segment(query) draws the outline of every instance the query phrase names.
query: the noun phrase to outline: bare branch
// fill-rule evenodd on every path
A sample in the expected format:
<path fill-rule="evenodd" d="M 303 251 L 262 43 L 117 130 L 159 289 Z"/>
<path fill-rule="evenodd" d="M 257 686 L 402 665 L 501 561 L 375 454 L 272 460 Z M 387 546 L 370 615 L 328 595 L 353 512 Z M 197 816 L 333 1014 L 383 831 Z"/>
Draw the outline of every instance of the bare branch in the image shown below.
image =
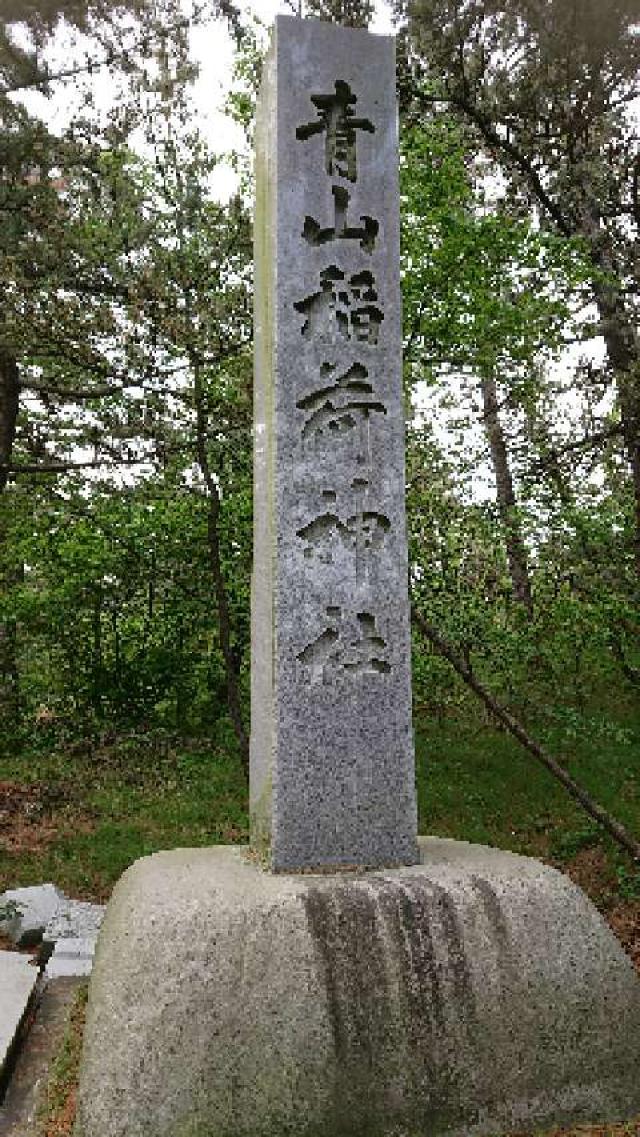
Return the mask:
<path fill-rule="evenodd" d="M 0 471 L 5 471 L 12 478 L 21 474 L 40 475 L 52 475 L 70 472 L 83 469 L 94 469 L 111 465 L 115 467 L 123 465 L 129 466 L 147 464 L 153 460 L 150 456 L 137 458 L 127 457 L 119 457 L 107 459 L 96 459 L 83 462 L 59 462 L 28 464 L 0 464 Z"/>
<path fill-rule="evenodd" d="M 79 401 L 95 399 L 122 392 L 123 387 L 107 384 L 90 388 L 79 389 L 58 387 L 36 379 L 29 378 L 20 380 L 19 388 L 39 393 Z"/>
<path fill-rule="evenodd" d="M 622 423 L 616 423 L 599 431 L 559 447 L 554 447 L 545 455 L 532 464 L 531 471 L 544 469 L 548 465 L 555 463 L 559 457 L 575 451 L 593 449 L 612 438 L 623 436 L 624 430 Z"/>
<path fill-rule="evenodd" d="M 640 862 L 640 844 L 626 828 L 592 797 L 544 747 L 531 737 L 519 721 L 497 701 L 476 676 L 472 668 L 424 617 L 413 604 L 411 611 L 413 621 L 439 654 L 447 660 L 458 674 L 480 699 L 491 713 L 527 751 L 531 754 L 556 778 L 582 807 L 616 842 L 629 853 L 635 862 Z"/>

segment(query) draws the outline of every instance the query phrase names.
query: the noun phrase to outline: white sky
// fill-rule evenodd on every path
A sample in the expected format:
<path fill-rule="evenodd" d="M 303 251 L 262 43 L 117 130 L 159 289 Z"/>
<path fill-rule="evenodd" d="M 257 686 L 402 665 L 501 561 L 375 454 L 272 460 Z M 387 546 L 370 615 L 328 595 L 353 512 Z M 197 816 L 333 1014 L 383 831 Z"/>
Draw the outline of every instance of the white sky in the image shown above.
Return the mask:
<path fill-rule="evenodd" d="M 197 28 L 191 38 L 192 55 L 201 70 L 192 91 L 198 115 L 198 125 L 216 153 L 225 153 L 243 146 L 243 137 L 240 129 L 224 112 L 224 103 L 231 89 L 234 50 L 225 19 L 219 19 Z M 81 103 L 80 94 L 73 81 L 65 81 L 54 85 L 52 97 L 47 98 L 35 92 L 21 93 L 19 97 L 31 112 L 38 115 L 53 129 L 64 127 Z M 63 29 L 55 38 L 47 56 L 53 70 L 62 70 L 78 57 L 84 46 L 95 58 L 95 50 L 88 41 Z M 242 0 L 239 4 L 244 17 L 254 15 L 268 30 L 278 12 L 292 14 L 291 6 L 284 0 Z M 107 67 L 94 72 L 92 87 L 97 109 L 106 110 L 118 96 Z M 379 34 L 393 34 L 393 28 L 390 9 L 386 0 L 377 0 L 377 13 L 370 30 Z M 235 178 L 230 169 L 221 169 L 215 188 L 223 199 L 235 188 Z M 185 15 L 191 10 L 191 0 L 182 0 Z"/>

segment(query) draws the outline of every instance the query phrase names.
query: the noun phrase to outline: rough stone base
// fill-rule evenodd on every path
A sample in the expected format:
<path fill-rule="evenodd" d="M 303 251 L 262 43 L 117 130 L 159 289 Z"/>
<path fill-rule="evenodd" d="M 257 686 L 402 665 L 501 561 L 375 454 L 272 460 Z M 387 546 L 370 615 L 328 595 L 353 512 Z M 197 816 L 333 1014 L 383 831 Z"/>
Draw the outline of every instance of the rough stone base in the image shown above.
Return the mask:
<path fill-rule="evenodd" d="M 640 979 L 591 903 L 567 878 L 531 859 L 459 842 L 429 838 L 420 840 L 422 864 L 396 870 L 325 875 L 269 875 L 250 861 L 244 849 L 224 847 L 163 853 L 137 862 L 118 883 L 101 933 L 93 976 L 79 1099 L 79 1136 L 88 1137 L 413 1137 L 490 1135 L 572 1121 L 625 1119 L 640 1113 Z"/>

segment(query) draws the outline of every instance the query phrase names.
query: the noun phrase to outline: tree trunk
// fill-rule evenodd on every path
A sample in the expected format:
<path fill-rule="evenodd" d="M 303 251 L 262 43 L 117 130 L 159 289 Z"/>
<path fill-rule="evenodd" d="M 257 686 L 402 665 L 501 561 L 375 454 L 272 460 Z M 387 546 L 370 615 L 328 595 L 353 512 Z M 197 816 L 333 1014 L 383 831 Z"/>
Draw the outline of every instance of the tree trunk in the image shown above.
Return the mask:
<path fill-rule="evenodd" d="M 490 712 L 517 740 L 531 754 L 563 785 L 568 792 L 582 807 L 636 862 L 640 862 L 640 843 L 602 806 L 594 800 L 586 790 L 570 776 L 566 769 L 534 739 L 530 736 L 521 723 L 502 706 L 497 701 L 477 678 L 471 667 L 422 615 L 412 604 L 412 618 L 419 629 L 481 700 Z"/>
<path fill-rule="evenodd" d="M 206 443 L 207 417 L 199 363 L 192 359 L 194 374 L 194 398 L 196 410 L 196 445 L 198 461 L 204 479 L 208 497 L 207 527 L 209 559 L 213 579 L 218 618 L 218 630 L 225 671 L 228 710 L 239 747 L 245 777 L 249 772 L 249 739 L 243 723 L 240 695 L 238 661 L 231 642 L 231 626 L 226 586 L 222 569 L 219 535 L 220 501 L 219 489 L 211 470 Z"/>
<path fill-rule="evenodd" d="M 209 557 L 213 577 L 218 615 L 218 626 L 221 648 L 224 661 L 228 710 L 240 749 L 243 768 L 247 777 L 249 772 L 249 741 L 243 722 L 240 699 L 238 666 L 231 642 L 231 628 L 225 583 L 222 571 L 219 540 L 219 496 L 210 492 L 208 500 L 208 535 Z"/>
<path fill-rule="evenodd" d="M 4 490 L 7 484 L 15 436 L 19 402 L 19 389 L 18 368 L 15 358 L 6 352 L 0 349 L 0 493 Z"/>
<path fill-rule="evenodd" d="M 19 402 L 19 389 L 18 368 L 15 358 L 0 348 L 0 493 L 6 489 L 15 436 Z M 19 714 L 19 681 L 16 644 L 17 630 L 15 622 L 10 620 L 0 624 L 0 714 L 6 723 L 17 725 Z M 0 516 L 0 590 L 6 593 L 14 582 L 15 575 L 12 570 L 7 546 L 6 517 Z"/>
<path fill-rule="evenodd" d="M 481 373 L 481 388 L 483 400 L 485 425 L 496 482 L 496 492 L 499 514 L 503 529 L 514 600 L 524 605 L 529 615 L 533 616 L 533 600 L 528 568 L 526 550 L 519 518 L 506 441 L 499 415 L 499 407 L 495 379 L 491 370 Z"/>
<path fill-rule="evenodd" d="M 0 722 L 11 730 L 16 730 L 20 724 L 21 706 L 20 673 L 18 658 L 18 625 L 16 619 L 8 619 L 0 624 Z M 0 554 L 4 553 L 0 566 L 0 592 L 7 594 L 15 586 L 21 584 L 24 579 L 24 567 L 21 562 L 15 563 L 8 556 L 5 520 L 0 512 Z"/>
<path fill-rule="evenodd" d="M 11 730 L 18 727 L 20 716 L 20 681 L 17 657 L 17 625 L 13 619 L 0 624 L 0 723 Z"/>

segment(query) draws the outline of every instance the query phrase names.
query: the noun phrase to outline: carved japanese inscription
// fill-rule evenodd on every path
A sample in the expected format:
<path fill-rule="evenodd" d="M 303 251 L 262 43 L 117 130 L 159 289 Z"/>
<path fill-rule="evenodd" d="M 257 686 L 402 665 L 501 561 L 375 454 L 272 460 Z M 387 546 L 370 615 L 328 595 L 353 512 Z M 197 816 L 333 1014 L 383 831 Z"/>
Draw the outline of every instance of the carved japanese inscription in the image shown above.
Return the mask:
<path fill-rule="evenodd" d="M 328 606 L 325 611 L 326 625 L 319 635 L 299 653 L 298 660 L 308 671 L 312 683 L 329 683 L 338 676 L 386 675 L 390 672 L 391 666 L 386 657 L 386 642 L 377 629 L 376 617 L 368 612 L 343 612 L 339 606 Z"/>
<path fill-rule="evenodd" d="M 348 213 L 350 198 L 349 192 L 343 186 L 333 185 L 332 192 L 334 203 L 333 225 L 324 226 L 314 218 L 308 215 L 305 218 L 302 233 L 303 238 L 312 246 L 319 246 L 335 240 L 354 240 L 359 242 L 361 248 L 369 253 L 373 251 L 380 223 L 369 215 L 361 215 L 359 226 L 349 222 Z"/>
<path fill-rule="evenodd" d="M 361 129 L 373 134 L 375 128 L 371 121 L 365 118 L 356 118 L 354 109 L 357 99 L 347 82 L 336 80 L 334 94 L 311 94 L 311 101 L 318 110 L 318 119 L 297 127 L 296 136 L 299 140 L 305 140 L 319 133 L 325 133 L 325 159 L 326 171 L 329 175 L 342 177 L 354 182 L 357 175 L 356 132 Z"/>
<path fill-rule="evenodd" d="M 367 269 L 348 275 L 337 266 L 332 264 L 320 271 L 320 288 L 293 306 L 304 316 L 301 332 L 302 336 L 308 339 L 330 339 L 338 336 L 344 339 L 374 345 L 378 342 L 378 332 L 384 316 L 378 304 L 378 295 L 373 274 Z"/>
<path fill-rule="evenodd" d="M 322 384 L 296 402 L 302 414 L 301 441 L 325 452 L 336 444 L 349 446 L 357 463 L 366 468 L 368 477 L 355 480 L 350 488 L 355 511 L 346 517 L 328 511 L 318 515 L 297 531 L 305 559 L 328 566 L 336 564 L 338 551 L 344 550 L 352 561 L 355 587 L 367 585 L 372 554 L 382 547 L 391 524 L 388 516 L 364 505 L 373 460 L 370 425 L 372 415 L 387 415 L 386 405 L 377 397 L 366 366 L 356 358 L 341 372 L 337 360 L 323 362 L 320 369 Z M 383 315 L 373 273 L 367 266 L 348 273 L 334 263 L 320 270 L 318 289 L 293 305 L 303 317 L 301 336 L 311 341 L 339 339 L 376 346 Z M 356 94 L 347 82 L 336 78 L 333 94 L 311 94 L 318 118 L 296 128 L 296 138 L 303 142 L 317 134 L 325 135 L 325 171 L 330 177 L 358 182 L 357 130 L 376 133 L 372 120 L 355 116 Z M 326 611 L 335 620 L 297 656 L 302 664 L 326 678 L 340 669 L 354 677 L 370 674 L 386 674 L 390 669 L 385 661 L 370 653 L 386 645 L 375 633 L 375 616 L 369 612 L 358 613 L 360 638 L 344 641 L 344 618 L 340 607 L 328 606 Z M 361 226 L 348 222 L 350 192 L 343 184 L 331 184 L 334 207 L 334 224 L 326 227 L 307 214 L 301 236 L 314 247 L 338 240 L 357 240 L 363 253 L 373 253 L 380 223 L 367 213 L 360 216 Z"/>
<path fill-rule="evenodd" d="M 325 383 L 310 394 L 298 400 L 297 405 L 304 414 L 301 429 L 302 440 L 318 449 L 326 449 L 347 436 L 354 444 L 357 463 L 369 466 L 371 461 L 370 423 L 372 414 L 386 415 L 387 409 L 384 403 L 378 398 L 368 377 L 367 368 L 356 362 L 327 386 L 326 381 L 337 369 L 337 364 L 323 363 L 320 370 Z"/>
<path fill-rule="evenodd" d="M 359 584 L 368 578 L 370 554 L 381 548 L 384 544 L 386 534 L 390 526 L 390 521 L 385 515 L 374 511 L 361 511 L 343 520 L 333 514 L 326 513 L 319 516 L 298 531 L 298 536 L 304 544 L 304 557 L 311 560 L 315 557 L 326 564 L 332 564 L 334 560 L 336 547 L 340 546 L 353 555 L 355 581 Z"/>

